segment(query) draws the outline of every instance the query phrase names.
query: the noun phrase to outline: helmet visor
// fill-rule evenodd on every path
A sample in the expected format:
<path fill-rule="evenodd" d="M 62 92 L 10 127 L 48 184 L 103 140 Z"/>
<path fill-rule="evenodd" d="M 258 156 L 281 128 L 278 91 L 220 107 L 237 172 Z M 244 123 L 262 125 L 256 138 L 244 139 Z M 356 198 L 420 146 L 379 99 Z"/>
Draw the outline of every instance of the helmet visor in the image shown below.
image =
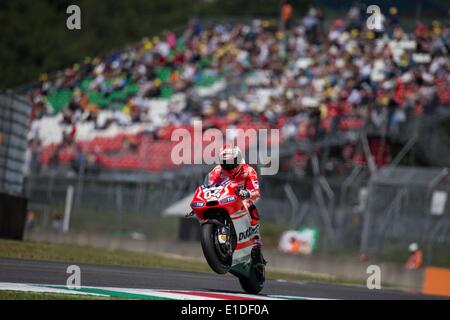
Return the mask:
<path fill-rule="evenodd" d="M 223 170 L 227 171 L 231 171 L 239 166 L 238 165 L 237 163 L 222 163 L 221 166 Z"/>

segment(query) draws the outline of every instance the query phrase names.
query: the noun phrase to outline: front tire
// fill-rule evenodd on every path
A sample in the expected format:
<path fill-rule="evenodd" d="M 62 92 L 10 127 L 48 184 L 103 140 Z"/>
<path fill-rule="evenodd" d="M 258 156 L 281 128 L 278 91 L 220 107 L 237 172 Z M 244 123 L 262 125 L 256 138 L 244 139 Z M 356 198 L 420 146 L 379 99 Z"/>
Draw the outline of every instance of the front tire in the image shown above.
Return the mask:
<path fill-rule="evenodd" d="M 202 232 L 201 243 L 203 252 L 208 264 L 215 273 L 222 274 L 226 274 L 231 267 L 232 261 L 232 255 L 228 255 L 224 256 L 218 253 L 217 243 L 218 241 L 215 236 L 217 226 L 213 224 L 208 223 L 202 225 Z"/>

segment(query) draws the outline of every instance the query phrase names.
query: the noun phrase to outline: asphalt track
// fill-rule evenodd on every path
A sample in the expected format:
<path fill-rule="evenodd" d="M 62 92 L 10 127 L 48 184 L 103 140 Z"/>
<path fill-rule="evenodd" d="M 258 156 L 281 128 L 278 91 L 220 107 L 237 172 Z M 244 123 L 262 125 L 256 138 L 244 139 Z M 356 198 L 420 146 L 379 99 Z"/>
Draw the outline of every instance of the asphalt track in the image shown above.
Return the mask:
<path fill-rule="evenodd" d="M 150 289 L 179 290 L 195 290 L 228 293 L 243 293 L 237 279 L 230 275 L 222 276 L 212 273 L 200 273 L 176 271 L 160 269 L 150 269 L 133 267 L 80 264 L 82 286 L 116 287 L 123 288 Z M 409 299 L 432 299 L 437 298 L 416 293 L 383 289 L 379 290 L 370 290 L 364 287 L 339 285 L 296 281 L 286 281 L 268 280 L 261 295 L 276 295 L 299 296 L 311 298 L 340 299 L 384 299 L 388 300 Z M 0 282 L 59 285 L 65 285 L 68 275 L 66 271 L 68 266 L 75 263 L 51 262 L 45 261 L 10 259 L 0 259 Z"/>

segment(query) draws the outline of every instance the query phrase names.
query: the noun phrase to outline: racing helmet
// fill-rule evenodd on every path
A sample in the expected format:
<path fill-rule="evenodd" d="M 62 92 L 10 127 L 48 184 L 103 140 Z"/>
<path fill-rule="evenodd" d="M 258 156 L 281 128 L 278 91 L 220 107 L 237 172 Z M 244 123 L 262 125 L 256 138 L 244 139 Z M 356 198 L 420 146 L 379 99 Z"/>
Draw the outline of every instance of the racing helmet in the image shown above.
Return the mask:
<path fill-rule="evenodd" d="M 244 164 L 242 153 L 239 147 L 226 145 L 221 150 L 219 154 L 219 163 L 221 167 L 227 174 L 232 175 L 239 171 L 240 167 Z"/>

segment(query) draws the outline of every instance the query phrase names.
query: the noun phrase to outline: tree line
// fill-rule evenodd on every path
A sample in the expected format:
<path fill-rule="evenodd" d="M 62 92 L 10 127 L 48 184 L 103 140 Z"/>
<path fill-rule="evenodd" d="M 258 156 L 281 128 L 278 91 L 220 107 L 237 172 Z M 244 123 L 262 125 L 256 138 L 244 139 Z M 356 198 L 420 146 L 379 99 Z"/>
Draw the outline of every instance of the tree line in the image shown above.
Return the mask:
<path fill-rule="evenodd" d="M 114 0 L 91 1 L 87 0 L 6 0 L 0 2 L 0 89 L 13 88 L 37 80 L 41 73 L 51 73 L 82 61 L 87 56 L 92 57 L 110 52 L 115 48 L 119 48 L 139 40 L 145 36 L 153 36 L 165 30 L 170 30 L 174 27 L 185 25 L 191 17 L 208 18 L 234 16 L 278 17 L 282 1 L 278 0 Z M 69 16 L 66 12 L 68 5 L 77 4 L 81 10 L 81 30 L 67 30 L 66 21 Z M 293 1 L 294 6 L 301 10 L 305 7 L 309 1 Z"/>

